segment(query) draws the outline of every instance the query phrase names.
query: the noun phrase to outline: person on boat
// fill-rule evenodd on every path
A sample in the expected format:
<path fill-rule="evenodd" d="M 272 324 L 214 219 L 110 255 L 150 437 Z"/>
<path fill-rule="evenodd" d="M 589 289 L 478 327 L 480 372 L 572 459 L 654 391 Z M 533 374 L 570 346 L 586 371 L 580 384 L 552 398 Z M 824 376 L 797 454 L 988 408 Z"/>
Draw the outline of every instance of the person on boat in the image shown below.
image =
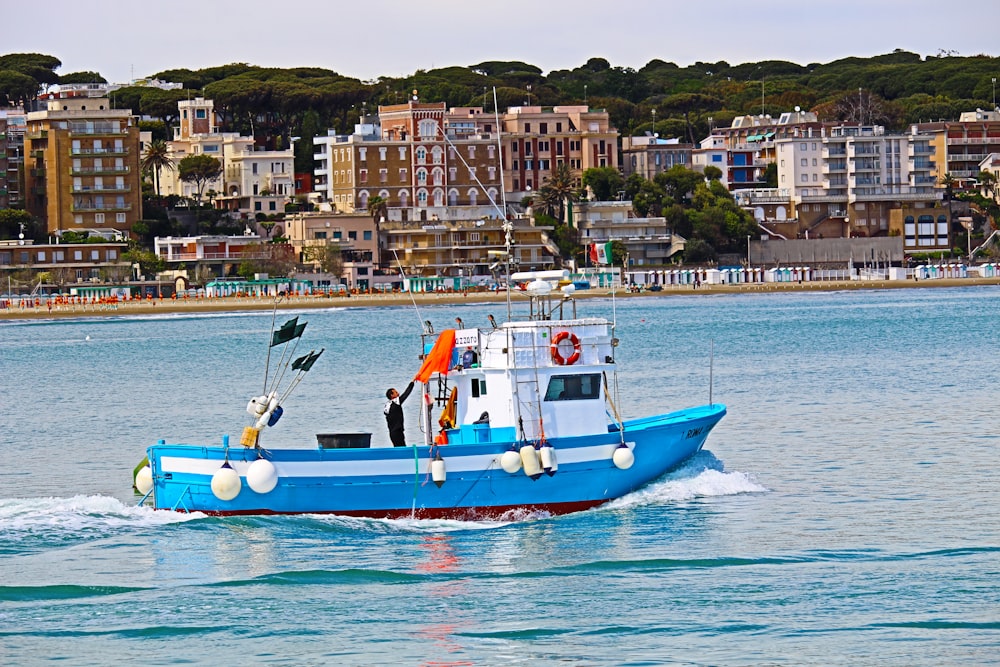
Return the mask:
<path fill-rule="evenodd" d="M 404 428 L 404 414 L 401 405 L 409 396 L 414 386 L 414 382 L 412 380 L 401 395 L 395 388 L 391 388 L 386 391 L 387 401 L 384 408 L 384 412 L 391 441 L 393 446 L 400 447 L 406 446 Z"/>

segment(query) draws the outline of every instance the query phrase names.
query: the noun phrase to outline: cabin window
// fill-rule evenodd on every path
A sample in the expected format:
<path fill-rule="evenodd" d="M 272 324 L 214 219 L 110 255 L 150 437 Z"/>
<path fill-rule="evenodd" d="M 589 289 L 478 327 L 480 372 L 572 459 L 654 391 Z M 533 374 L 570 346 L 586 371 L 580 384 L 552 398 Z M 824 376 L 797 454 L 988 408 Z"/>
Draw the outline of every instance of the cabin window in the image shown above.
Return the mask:
<path fill-rule="evenodd" d="M 550 378 L 544 400 L 547 401 L 596 399 L 600 397 L 601 373 L 591 374 L 555 375 Z"/>
<path fill-rule="evenodd" d="M 473 378 L 471 382 L 471 394 L 473 398 L 477 398 L 481 396 L 485 396 L 487 393 L 486 383 L 485 379 L 477 379 Z"/>

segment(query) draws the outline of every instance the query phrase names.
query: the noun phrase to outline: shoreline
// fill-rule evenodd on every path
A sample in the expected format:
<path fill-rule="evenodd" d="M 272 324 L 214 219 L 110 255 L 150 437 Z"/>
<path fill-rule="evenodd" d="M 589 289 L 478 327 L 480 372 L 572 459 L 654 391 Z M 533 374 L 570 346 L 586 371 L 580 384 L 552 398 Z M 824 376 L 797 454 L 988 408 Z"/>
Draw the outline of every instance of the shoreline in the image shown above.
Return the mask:
<path fill-rule="evenodd" d="M 34 320 L 125 316 L 134 315 L 270 311 L 274 308 L 273 298 L 221 297 L 209 299 L 164 299 L 121 302 L 117 304 L 69 305 L 0 309 L 0 320 Z M 633 293 L 626 291 L 615 292 L 617 298 L 642 298 L 700 294 L 760 294 L 786 292 L 907 289 L 1000 285 L 1000 277 L 994 278 L 960 278 L 928 279 L 921 281 L 884 280 L 864 281 L 814 281 L 799 283 L 751 283 L 708 285 L 703 284 L 696 289 L 689 285 L 665 286 L 662 291 Z M 278 310 L 291 310 L 354 307 L 409 306 L 415 301 L 419 305 L 443 305 L 482 302 L 503 303 L 506 299 L 505 293 L 485 292 L 466 293 L 402 293 L 328 297 L 320 296 L 287 297 L 278 304 Z M 609 297 L 611 292 L 604 288 L 577 291 L 574 296 L 581 299 Z M 520 296 L 515 296 L 516 302 L 524 299 Z"/>

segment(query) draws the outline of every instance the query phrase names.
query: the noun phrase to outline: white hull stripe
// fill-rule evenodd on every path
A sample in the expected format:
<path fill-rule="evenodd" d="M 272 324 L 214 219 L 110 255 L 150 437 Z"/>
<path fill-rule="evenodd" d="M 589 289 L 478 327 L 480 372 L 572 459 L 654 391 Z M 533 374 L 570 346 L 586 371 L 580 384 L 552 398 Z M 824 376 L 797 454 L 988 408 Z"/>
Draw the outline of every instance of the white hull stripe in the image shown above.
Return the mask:
<path fill-rule="evenodd" d="M 414 473 L 414 461 L 405 459 L 382 460 L 309 461 L 272 461 L 279 477 L 293 478 L 300 477 L 367 477 L 409 475 Z M 222 462 L 216 459 L 163 456 L 160 460 L 158 473 L 193 474 L 211 476 L 221 467 Z M 608 444 L 555 450 L 558 464 L 575 464 L 610 460 L 618 444 Z M 448 457 L 446 447 L 441 449 L 448 472 L 468 472 L 483 471 L 492 467 L 500 470 L 499 455 L 489 454 Z M 246 475 L 251 462 L 229 461 L 230 465 L 242 476 Z M 419 472 L 429 471 L 430 461 L 429 457 L 421 457 L 417 464 Z M 629 441 L 628 446 L 633 449 L 635 443 Z"/>

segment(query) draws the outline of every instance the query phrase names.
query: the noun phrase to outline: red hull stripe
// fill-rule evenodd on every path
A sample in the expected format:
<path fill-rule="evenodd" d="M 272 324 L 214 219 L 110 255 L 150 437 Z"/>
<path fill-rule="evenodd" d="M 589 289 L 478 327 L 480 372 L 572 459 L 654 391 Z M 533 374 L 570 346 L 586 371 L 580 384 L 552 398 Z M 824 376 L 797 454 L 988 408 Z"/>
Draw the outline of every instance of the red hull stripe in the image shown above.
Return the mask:
<path fill-rule="evenodd" d="M 344 516 L 385 519 L 410 519 L 501 520 L 512 520 L 526 514 L 545 513 L 556 515 L 586 510 L 603 504 L 609 500 L 590 500 L 573 502 L 502 506 L 435 508 L 417 508 L 414 513 L 409 509 L 349 510 L 294 512 L 277 512 L 269 509 L 228 511 L 201 511 L 205 514 L 213 516 L 259 515 L 300 514 L 328 514 Z"/>

